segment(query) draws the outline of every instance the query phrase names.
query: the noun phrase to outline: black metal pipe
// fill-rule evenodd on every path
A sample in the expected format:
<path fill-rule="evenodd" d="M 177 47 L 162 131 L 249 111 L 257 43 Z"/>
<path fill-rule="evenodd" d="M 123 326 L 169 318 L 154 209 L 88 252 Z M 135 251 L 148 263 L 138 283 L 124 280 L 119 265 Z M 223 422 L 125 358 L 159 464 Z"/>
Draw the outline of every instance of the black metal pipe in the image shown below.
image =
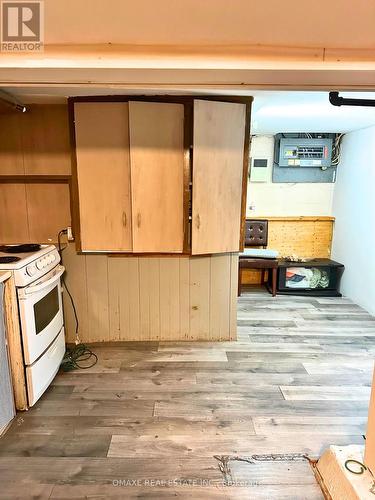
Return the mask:
<path fill-rule="evenodd" d="M 339 97 L 339 92 L 330 92 L 329 95 L 329 101 L 332 105 L 337 106 L 358 106 L 371 107 L 375 107 L 375 99 L 364 99 L 348 98 L 344 98 L 340 96 Z"/>

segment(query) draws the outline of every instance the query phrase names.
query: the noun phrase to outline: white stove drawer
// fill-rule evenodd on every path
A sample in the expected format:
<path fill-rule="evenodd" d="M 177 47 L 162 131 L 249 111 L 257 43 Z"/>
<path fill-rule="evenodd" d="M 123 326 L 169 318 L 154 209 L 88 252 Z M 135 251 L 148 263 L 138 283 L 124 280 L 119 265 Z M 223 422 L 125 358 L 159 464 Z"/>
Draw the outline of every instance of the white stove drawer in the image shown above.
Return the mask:
<path fill-rule="evenodd" d="M 50 272 L 46 274 L 43 278 L 24 288 L 18 288 L 19 309 L 21 324 L 25 365 L 32 365 L 48 347 L 58 334 L 63 326 L 63 319 L 61 277 L 65 269 L 63 266 L 58 265 Z"/>
<path fill-rule="evenodd" d="M 64 329 L 63 327 L 57 337 L 43 355 L 31 365 L 26 367 L 26 372 L 29 406 L 32 406 L 38 400 L 48 387 L 52 381 L 59 369 L 60 364 L 65 354 L 65 338 Z"/>

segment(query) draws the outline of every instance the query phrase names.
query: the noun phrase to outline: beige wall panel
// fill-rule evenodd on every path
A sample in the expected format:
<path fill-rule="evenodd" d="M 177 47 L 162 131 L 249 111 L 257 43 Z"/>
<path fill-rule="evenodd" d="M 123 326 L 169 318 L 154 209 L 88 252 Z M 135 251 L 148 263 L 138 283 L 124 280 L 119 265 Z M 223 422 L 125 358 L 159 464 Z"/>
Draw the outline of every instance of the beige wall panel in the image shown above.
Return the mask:
<path fill-rule="evenodd" d="M 25 174 L 23 161 L 22 144 L 20 126 L 20 113 L 12 112 L 10 113 L 0 114 L 0 175 L 21 175 Z"/>
<path fill-rule="evenodd" d="M 88 334 L 90 342 L 105 341 L 110 340 L 109 331 L 109 316 L 108 269 L 107 265 L 108 257 L 99 255 L 94 255 L 86 259 L 87 291 L 88 317 Z"/>
<path fill-rule="evenodd" d="M 23 184 L 0 184 L 0 243 L 24 243 L 30 241 L 28 223 L 26 197 L 26 186 Z"/>
<path fill-rule="evenodd" d="M 28 111 L 20 116 L 20 122 L 22 133 L 22 140 L 24 152 L 24 161 L 25 173 L 29 175 L 70 175 L 71 171 L 71 160 L 69 134 L 68 111 L 66 104 L 45 104 L 41 105 L 32 105 L 28 107 Z"/>
<path fill-rule="evenodd" d="M 82 250 L 93 251 L 132 251 L 131 216 L 129 138 L 128 103 L 74 103 L 75 121 L 77 168 L 80 212 L 80 225 Z"/>
<path fill-rule="evenodd" d="M 239 258 L 238 254 L 231 254 L 230 261 L 231 259 L 230 272 L 230 294 L 229 298 L 230 304 L 230 319 L 229 317 L 230 328 L 229 326 L 230 331 L 229 340 L 237 340 L 237 305 L 238 283 L 238 274 Z"/>
<path fill-rule="evenodd" d="M 70 197 L 68 184 L 32 184 L 26 184 L 26 194 L 30 236 L 31 242 L 46 243 L 57 242 L 57 236 L 59 231 L 71 225 L 70 206 Z"/>
<path fill-rule="evenodd" d="M 153 258 L 141 257 L 139 261 L 140 303 L 140 335 L 143 340 L 156 339 L 160 338 L 160 259 L 158 258 Z"/>
<path fill-rule="evenodd" d="M 140 335 L 143 340 L 156 339 L 160 337 L 160 258 L 139 258 L 139 265 L 140 297 Z"/>
<path fill-rule="evenodd" d="M 133 340 L 141 338 L 140 327 L 140 281 L 139 264 L 140 258 L 128 258 L 128 280 L 129 314 L 129 339 Z"/>
<path fill-rule="evenodd" d="M 179 283 L 180 291 L 179 289 L 180 303 L 180 336 L 181 340 L 190 340 L 190 258 L 186 257 L 182 257 L 177 260 L 179 260 Z"/>
<path fill-rule="evenodd" d="M 211 258 L 203 257 L 193 257 L 190 261 L 190 337 L 201 340 L 208 340 L 210 337 L 210 313 L 209 309 L 210 305 L 210 282 Z"/>
<path fill-rule="evenodd" d="M 161 340 L 168 340 L 176 338 L 176 336 L 180 336 L 180 276 L 179 259 L 171 257 L 172 258 L 160 258 L 160 322 Z"/>
<path fill-rule="evenodd" d="M 129 298 L 129 259 L 123 258 L 108 258 L 108 280 L 109 302 L 109 320 L 110 324 L 109 331 L 110 340 L 125 340 L 129 337 L 130 323 Z M 92 256 L 87 256 L 86 259 L 91 259 Z"/>
<path fill-rule="evenodd" d="M 230 276 L 231 270 L 231 261 L 226 254 L 222 255 L 215 255 L 211 257 L 211 269 L 210 292 L 210 338 L 216 338 L 220 340 L 227 338 L 230 327 L 230 299 L 231 287 L 227 285 L 231 282 Z"/>
<path fill-rule="evenodd" d="M 234 252 L 239 250 L 241 214 L 242 185 L 246 106 L 243 104 L 194 100 L 194 143 L 193 166 L 193 209 L 192 232 L 192 254 L 200 254 Z"/>
<path fill-rule="evenodd" d="M 79 335 L 82 341 L 84 339 L 89 342 L 88 309 L 87 286 L 86 261 L 86 256 L 76 254 L 74 243 L 69 243 L 63 251 L 63 265 L 66 267 L 65 280 L 74 299 L 78 314 L 79 324 Z M 68 342 L 75 342 L 75 320 L 71 303 L 67 293 L 63 292 L 65 328 Z"/>
<path fill-rule="evenodd" d="M 142 102 L 129 102 L 130 143 L 132 195 L 133 230 L 133 248 L 135 252 L 183 252 L 183 179 L 184 155 L 184 106 L 179 104 Z"/>
<path fill-rule="evenodd" d="M 236 329 L 237 291 L 237 274 L 238 256 L 231 254 L 209 257 L 179 258 L 149 257 L 113 257 L 93 255 L 76 255 L 73 244 L 69 244 L 63 255 L 67 271 L 66 278 L 74 296 L 80 322 L 80 337 L 83 342 L 160 340 L 164 341 L 193 340 L 228 340 L 235 337 Z M 74 340 L 74 323 L 70 304 L 66 295 L 64 302 L 68 337 L 70 341 Z"/>

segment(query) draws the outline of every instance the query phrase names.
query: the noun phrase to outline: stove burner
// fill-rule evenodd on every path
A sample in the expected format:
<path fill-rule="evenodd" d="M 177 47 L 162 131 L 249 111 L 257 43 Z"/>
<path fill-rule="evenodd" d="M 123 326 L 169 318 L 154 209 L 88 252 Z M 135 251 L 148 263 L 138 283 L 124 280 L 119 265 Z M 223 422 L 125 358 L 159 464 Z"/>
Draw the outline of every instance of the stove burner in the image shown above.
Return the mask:
<path fill-rule="evenodd" d="M 16 256 L 7 256 L 3 257 L 0 257 L 0 264 L 6 264 L 10 263 L 17 262 L 22 259 L 21 258 Z"/>
<path fill-rule="evenodd" d="M 10 245 L 6 245 L 0 246 L 0 250 L 1 252 L 10 253 L 25 253 L 34 252 L 40 250 L 41 246 L 40 244 L 33 244 L 29 243 L 31 244 Z"/>

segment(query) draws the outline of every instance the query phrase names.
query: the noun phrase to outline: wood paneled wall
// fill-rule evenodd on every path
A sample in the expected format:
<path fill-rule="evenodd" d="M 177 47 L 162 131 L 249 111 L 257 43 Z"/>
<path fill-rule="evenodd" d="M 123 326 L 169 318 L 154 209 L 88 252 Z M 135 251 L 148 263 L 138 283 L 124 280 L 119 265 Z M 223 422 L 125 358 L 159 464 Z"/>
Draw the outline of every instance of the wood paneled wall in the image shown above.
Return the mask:
<path fill-rule="evenodd" d="M 28 242 L 43 243 L 57 242 L 58 231 L 71 225 L 70 218 L 70 208 L 69 185 L 65 183 L 61 184 L 35 183 L 0 183 L 0 243 L 24 243 Z"/>
<path fill-rule="evenodd" d="M 288 256 L 293 254 L 300 257 L 311 258 L 329 258 L 331 253 L 331 249 L 334 219 L 333 217 L 258 217 L 255 219 L 268 219 L 269 223 L 268 236 L 268 248 L 279 251 L 279 257 Z M 243 284 L 256 284 L 260 283 L 260 271 L 247 270 L 243 272 Z"/>
<path fill-rule="evenodd" d="M 27 112 L 23 113 L 13 111 L 0 115 L 0 175 L 70 175 L 71 171 L 70 145 L 69 140 L 68 113 L 67 104 L 43 104 L 41 105 L 30 105 Z"/>
<path fill-rule="evenodd" d="M 0 115 L 0 243 L 38 242 L 43 243 L 56 242 L 58 231 L 70 225 L 70 206 L 69 181 L 71 168 L 67 105 L 53 105 L 31 105 L 26 113 L 9 112 Z"/>
<path fill-rule="evenodd" d="M 236 337 L 238 254 L 225 254 L 201 257 L 113 257 L 105 255 L 77 255 L 73 244 L 69 244 L 63 252 L 63 261 L 67 269 L 66 281 L 75 299 L 79 320 L 79 334 L 82 342 L 153 340 L 232 340 Z M 68 296 L 64 292 L 65 318 L 68 341 L 74 341 L 75 322 Z"/>

